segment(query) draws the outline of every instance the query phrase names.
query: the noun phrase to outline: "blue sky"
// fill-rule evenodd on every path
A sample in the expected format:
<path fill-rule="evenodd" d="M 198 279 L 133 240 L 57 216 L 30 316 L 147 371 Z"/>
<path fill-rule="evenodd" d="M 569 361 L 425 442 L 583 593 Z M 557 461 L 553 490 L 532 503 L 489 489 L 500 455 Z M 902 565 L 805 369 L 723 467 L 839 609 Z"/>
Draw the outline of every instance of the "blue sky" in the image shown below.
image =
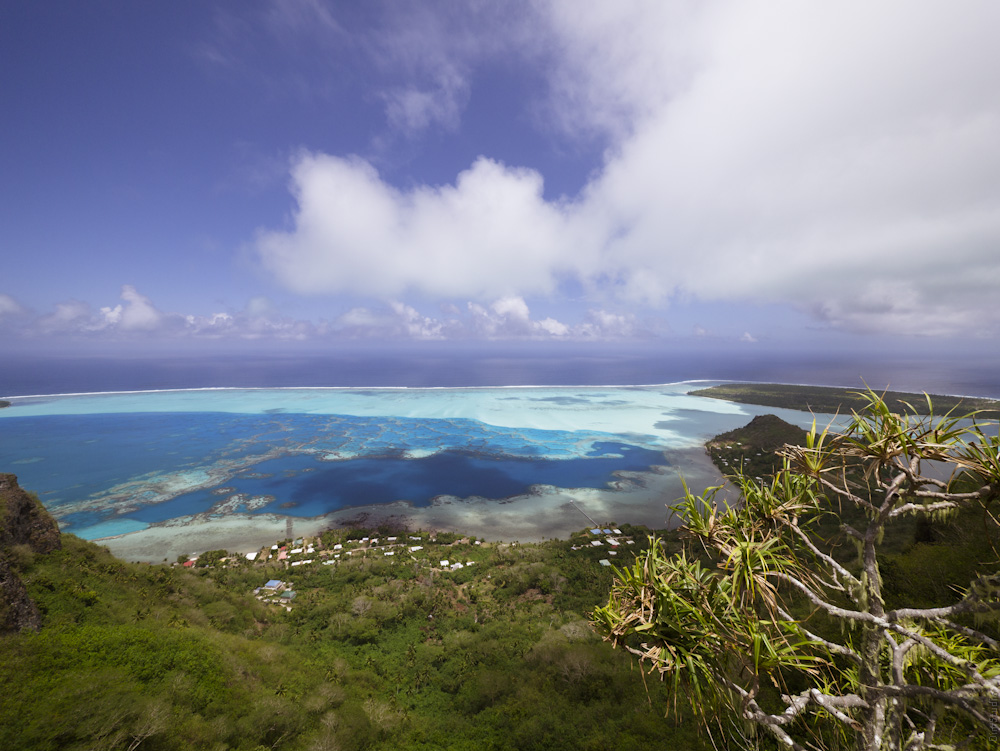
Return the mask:
<path fill-rule="evenodd" d="M 877 348 L 883 341 L 920 351 L 961 343 L 995 350 L 1000 328 L 1000 211 L 1000 5 L 989 1 L 956 3 L 736 1 L 345 2 L 309 0 L 142 3 L 6 2 L 0 10 L 0 344 L 11 347 L 258 346 L 280 341 L 323 347 L 358 341 L 715 341 L 728 346 Z"/>

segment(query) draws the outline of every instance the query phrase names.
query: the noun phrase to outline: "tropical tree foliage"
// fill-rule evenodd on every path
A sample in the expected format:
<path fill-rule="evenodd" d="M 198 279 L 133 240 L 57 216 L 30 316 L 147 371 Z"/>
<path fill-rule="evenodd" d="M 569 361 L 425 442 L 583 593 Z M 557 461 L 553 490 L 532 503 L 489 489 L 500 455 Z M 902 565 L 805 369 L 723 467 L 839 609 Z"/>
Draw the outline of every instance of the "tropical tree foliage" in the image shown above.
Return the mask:
<path fill-rule="evenodd" d="M 868 390 L 865 405 L 841 432 L 811 430 L 804 446 L 785 446 L 783 470 L 764 482 L 736 474 L 739 503 L 723 503 L 717 487 L 698 497 L 689 492 L 679 506 L 685 550 L 671 557 L 656 543 L 631 566 L 618 571 L 608 603 L 594 611 L 594 620 L 607 639 L 635 655 L 674 687 L 673 697 L 687 697 L 709 730 L 717 719 L 727 733 L 769 739 L 784 748 L 928 749 L 949 747 L 960 740 L 981 748 L 1000 748 L 1000 641 L 995 625 L 1000 609 L 1000 578 L 995 554 L 968 577 L 967 585 L 943 602 L 901 601 L 897 590 L 884 588 L 885 548 L 895 532 L 918 517 L 938 522 L 955 513 L 986 524 L 995 546 L 997 524 L 991 506 L 1000 496 L 1000 444 L 993 425 L 978 425 L 973 414 L 935 416 L 929 398 L 925 418 L 908 406 L 905 414 L 894 413 L 879 396 Z M 726 728 L 720 717 L 739 720 Z"/>

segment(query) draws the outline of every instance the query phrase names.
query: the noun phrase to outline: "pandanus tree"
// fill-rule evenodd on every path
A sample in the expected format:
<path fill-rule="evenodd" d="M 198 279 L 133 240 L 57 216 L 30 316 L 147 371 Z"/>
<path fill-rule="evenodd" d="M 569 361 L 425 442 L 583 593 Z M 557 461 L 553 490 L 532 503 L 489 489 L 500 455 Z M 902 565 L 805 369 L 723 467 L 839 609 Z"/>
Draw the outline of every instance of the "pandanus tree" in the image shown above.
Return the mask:
<path fill-rule="evenodd" d="M 1000 640 L 995 625 L 1000 612 L 1000 574 L 995 555 L 976 568 L 966 586 L 941 602 L 899 602 L 896 592 L 884 592 L 885 535 L 919 514 L 938 520 L 974 507 L 995 543 L 997 524 L 991 505 L 1000 498 L 1000 445 L 995 424 L 979 424 L 973 415 L 942 415 L 918 416 L 908 404 L 901 415 L 870 390 L 865 407 L 840 431 L 812 429 L 804 445 L 783 447 L 783 468 L 771 478 L 757 480 L 737 474 L 733 480 L 741 500 L 725 504 L 715 487 L 698 496 L 688 493 L 678 506 L 683 550 L 673 555 L 656 542 L 632 565 L 617 571 L 608 603 L 594 611 L 594 622 L 608 640 L 637 656 L 646 669 L 673 683 L 675 697 L 686 697 L 708 729 L 720 721 L 730 746 L 753 737 L 791 749 L 854 748 L 866 750 L 948 748 L 959 739 L 967 747 L 1000 748 Z"/>

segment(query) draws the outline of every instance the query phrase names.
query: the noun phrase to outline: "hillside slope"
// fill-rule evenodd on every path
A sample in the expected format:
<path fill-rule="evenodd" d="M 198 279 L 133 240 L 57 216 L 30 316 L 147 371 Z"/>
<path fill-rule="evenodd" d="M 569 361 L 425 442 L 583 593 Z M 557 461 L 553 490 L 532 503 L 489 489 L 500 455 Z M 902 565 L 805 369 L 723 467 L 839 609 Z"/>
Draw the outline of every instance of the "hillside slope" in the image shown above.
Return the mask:
<path fill-rule="evenodd" d="M 530 545 L 478 545 L 464 537 L 415 532 L 422 539 L 392 550 L 354 547 L 355 555 L 292 566 L 287 562 L 254 565 L 240 557 L 206 556 L 203 568 L 123 563 L 100 547 L 65 534 L 62 547 L 45 554 L 22 549 L 16 564 L 41 617 L 40 631 L 0 634 L 0 749 L 83 749 L 87 748 L 180 749 L 501 749 L 708 748 L 692 727 L 663 720 L 668 689 L 632 670 L 630 660 L 599 639 L 587 621 L 590 610 L 607 596 L 612 572 L 600 559 L 626 562 L 646 544 L 647 530 L 622 527 L 616 545 L 586 530 L 569 539 Z M 296 594 L 288 601 L 253 594 L 272 578 Z M 327 546 L 346 545 L 350 530 L 324 534 Z M 442 559 L 473 563 L 455 570 Z"/>

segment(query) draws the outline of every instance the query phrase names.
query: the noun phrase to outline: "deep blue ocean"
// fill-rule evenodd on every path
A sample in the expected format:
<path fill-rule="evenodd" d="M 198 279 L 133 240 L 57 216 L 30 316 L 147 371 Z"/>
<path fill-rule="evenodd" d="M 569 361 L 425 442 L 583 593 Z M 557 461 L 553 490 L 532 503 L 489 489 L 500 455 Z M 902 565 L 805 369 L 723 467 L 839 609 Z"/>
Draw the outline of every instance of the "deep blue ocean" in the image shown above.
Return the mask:
<path fill-rule="evenodd" d="M 101 355 L 78 349 L 61 356 L 21 353 L 0 355 L 0 397 L 16 395 L 219 387 L 463 387 L 533 385 L 620 385 L 655 384 L 694 380 L 727 380 L 860 387 L 863 381 L 875 388 L 1000 398 L 1000 344 L 985 339 L 978 350 L 947 352 L 918 342 L 917 353 L 888 350 L 773 349 L 760 344 L 727 348 L 666 345 L 662 343 L 619 345 L 596 344 L 466 345 L 429 343 L 417 345 L 341 347 L 335 351 L 303 352 L 265 348 L 253 353 L 210 352 L 173 354 Z"/>

